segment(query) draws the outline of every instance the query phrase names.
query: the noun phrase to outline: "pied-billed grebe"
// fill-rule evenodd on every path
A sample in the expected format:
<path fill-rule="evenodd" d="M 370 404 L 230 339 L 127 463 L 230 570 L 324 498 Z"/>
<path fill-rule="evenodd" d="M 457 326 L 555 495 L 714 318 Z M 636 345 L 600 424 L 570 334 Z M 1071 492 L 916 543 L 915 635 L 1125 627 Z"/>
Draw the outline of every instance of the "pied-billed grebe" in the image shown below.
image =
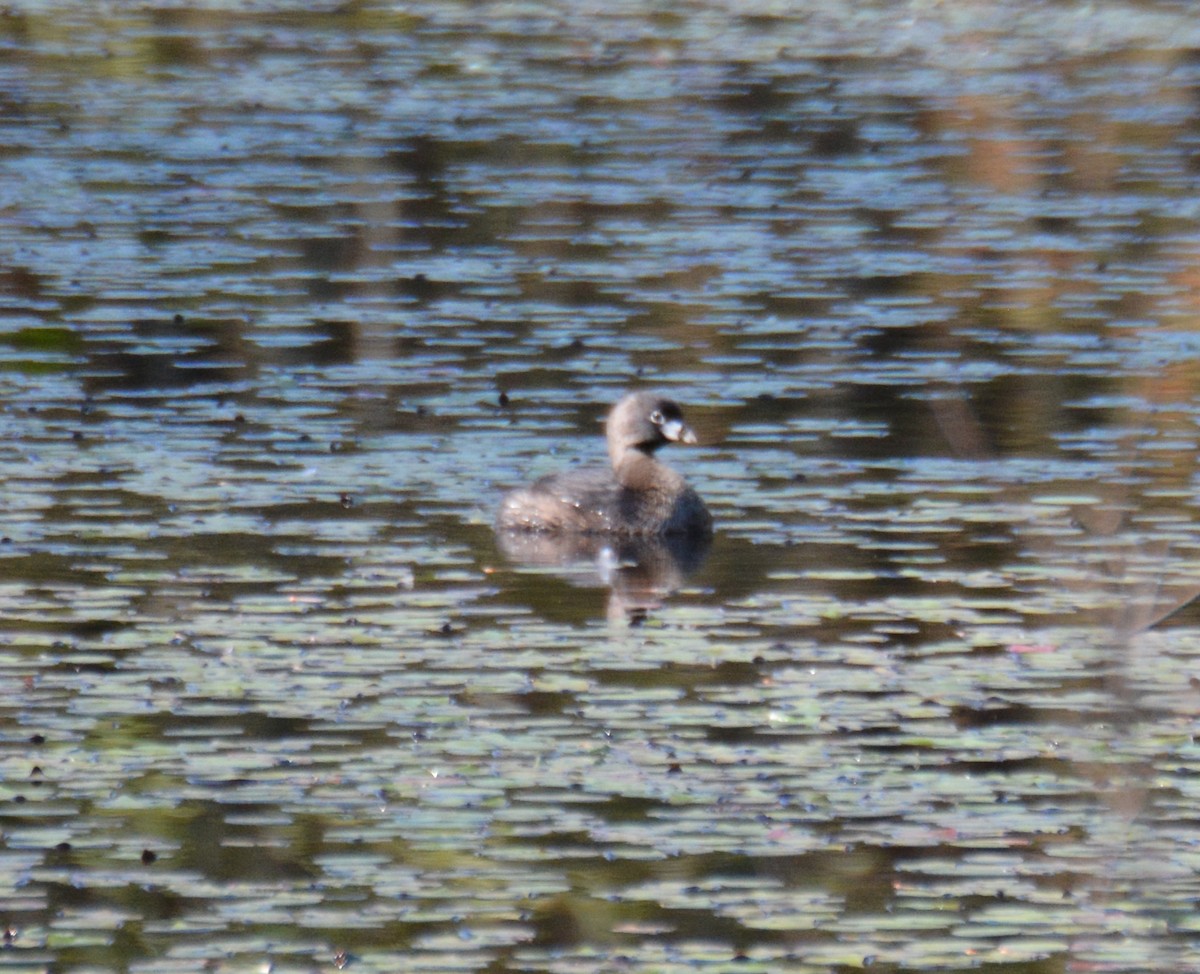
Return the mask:
<path fill-rule="evenodd" d="M 705 537 L 711 534 L 712 519 L 702 500 L 678 473 L 655 459 L 655 450 L 670 442 L 695 443 L 696 439 L 675 402 L 649 391 L 627 394 L 612 409 L 607 420 L 607 441 L 612 470 L 584 468 L 545 476 L 528 487 L 515 490 L 503 499 L 497 519 L 497 529 L 555 533 L 602 534 L 632 536 L 685 535 Z"/>

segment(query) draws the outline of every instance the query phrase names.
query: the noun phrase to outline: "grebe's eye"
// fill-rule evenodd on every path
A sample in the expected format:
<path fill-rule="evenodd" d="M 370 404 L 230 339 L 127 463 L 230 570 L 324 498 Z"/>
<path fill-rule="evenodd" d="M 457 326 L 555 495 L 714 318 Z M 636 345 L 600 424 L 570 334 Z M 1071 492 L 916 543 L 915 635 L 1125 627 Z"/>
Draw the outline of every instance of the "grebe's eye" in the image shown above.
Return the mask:
<path fill-rule="evenodd" d="M 664 417 L 661 411 L 656 409 L 650 414 L 649 418 L 651 423 L 656 426 L 661 426 L 664 421 Z"/>

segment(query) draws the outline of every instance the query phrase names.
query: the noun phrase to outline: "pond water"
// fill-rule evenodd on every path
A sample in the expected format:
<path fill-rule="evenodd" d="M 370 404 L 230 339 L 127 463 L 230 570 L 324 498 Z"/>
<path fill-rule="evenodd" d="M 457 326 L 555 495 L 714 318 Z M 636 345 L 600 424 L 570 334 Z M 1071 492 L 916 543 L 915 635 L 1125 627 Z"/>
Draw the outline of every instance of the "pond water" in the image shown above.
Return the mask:
<path fill-rule="evenodd" d="M 17 3 L 0 10 L 0 671 L 0 967 L 7 971 L 766 971 L 1174 972 L 1199 968 L 1200 608 L 1196 451 L 1200 405 L 1200 25 L 1186 3 L 468 3 Z M 601 417 L 626 388 L 660 388 L 681 402 L 701 441 L 666 453 L 710 505 L 718 531 L 701 564 L 627 567 L 506 548 L 490 524 L 505 489 L 603 454 Z"/>

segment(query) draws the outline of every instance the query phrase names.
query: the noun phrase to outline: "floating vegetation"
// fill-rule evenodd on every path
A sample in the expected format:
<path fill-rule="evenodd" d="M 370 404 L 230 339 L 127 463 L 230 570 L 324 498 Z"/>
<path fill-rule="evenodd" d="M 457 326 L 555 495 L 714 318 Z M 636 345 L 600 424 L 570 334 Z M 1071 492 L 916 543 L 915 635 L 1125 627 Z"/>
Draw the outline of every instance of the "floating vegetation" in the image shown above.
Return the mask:
<path fill-rule="evenodd" d="M 0 889 L 6 968 L 25 971 L 698 971 L 987 970 L 1050 974 L 1069 968 L 1165 974 L 1200 968 L 1196 914 L 1200 609 L 1196 450 L 1200 397 L 1194 108 L 1200 28 L 1171 4 L 708 4 L 679 8 L 425 4 L 409 12 L 384 3 L 103 5 L 11 3 L 0 16 L 0 308 L 0 676 Z M 700 444 L 673 459 L 712 509 L 718 532 L 706 556 L 602 545 L 504 547 L 490 527 L 505 489 L 594 458 L 604 411 L 629 386 L 661 387 L 685 405 Z"/>

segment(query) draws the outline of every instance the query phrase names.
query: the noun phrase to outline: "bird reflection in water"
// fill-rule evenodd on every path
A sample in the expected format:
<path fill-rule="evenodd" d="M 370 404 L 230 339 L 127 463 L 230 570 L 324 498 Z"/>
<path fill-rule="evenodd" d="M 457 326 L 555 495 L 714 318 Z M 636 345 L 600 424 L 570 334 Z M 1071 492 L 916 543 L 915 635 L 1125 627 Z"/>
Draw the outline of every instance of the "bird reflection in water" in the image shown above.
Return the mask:
<path fill-rule="evenodd" d="M 530 567 L 555 569 L 557 573 L 579 587 L 608 587 L 607 616 L 611 622 L 640 623 L 668 597 L 683 587 L 688 577 L 700 568 L 707 556 L 711 545 L 711 535 L 669 535 L 650 537 L 624 537 L 572 534 L 552 534 L 499 530 L 497 534 L 498 547 L 510 562 Z"/>

